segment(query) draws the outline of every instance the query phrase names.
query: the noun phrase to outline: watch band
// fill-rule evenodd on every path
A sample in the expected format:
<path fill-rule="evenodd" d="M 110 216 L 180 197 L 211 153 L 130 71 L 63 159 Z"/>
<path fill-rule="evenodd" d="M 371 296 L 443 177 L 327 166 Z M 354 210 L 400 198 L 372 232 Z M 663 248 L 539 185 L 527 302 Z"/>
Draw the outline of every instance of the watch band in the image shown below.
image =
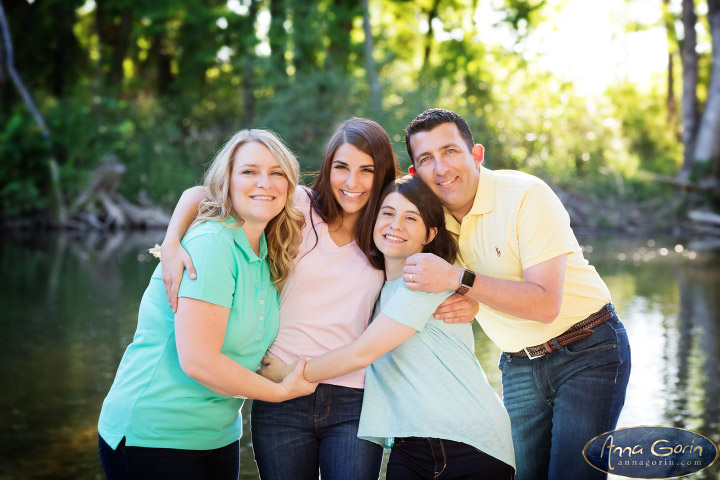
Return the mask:
<path fill-rule="evenodd" d="M 471 289 L 474 283 L 475 277 L 475 273 L 470 270 L 464 269 L 460 281 L 460 286 L 456 289 L 456 293 L 463 296 Z"/>

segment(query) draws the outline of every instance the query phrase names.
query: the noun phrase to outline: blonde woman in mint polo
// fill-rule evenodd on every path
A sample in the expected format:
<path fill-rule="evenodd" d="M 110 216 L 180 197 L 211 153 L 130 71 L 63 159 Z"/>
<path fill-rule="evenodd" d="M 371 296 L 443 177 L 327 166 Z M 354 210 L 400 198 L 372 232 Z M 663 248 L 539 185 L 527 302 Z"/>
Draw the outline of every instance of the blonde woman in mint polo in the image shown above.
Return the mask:
<path fill-rule="evenodd" d="M 104 402 L 98 423 L 100 455 L 107 479 L 237 480 L 239 469 L 239 439 L 242 433 L 242 420 L 238 412 L 245 397 L 277 402 L 311 393 L 316 386 L 302 380 L 302 361 L 279 385 L 253 373 L 277 332 L 279 317 L 277 286 L 286 280 L 295 247 L 291 239 L 299 237 L 302 217 L 291 200 L 300 173 L 296 159 L 275 135 L 263 130 L 243 130 L 232 137 L 218 154 L 207 172 L 205 183 L 209 196 L 193 226 L 181 242 L 194 256 L 199 274 L 196 280 L 186 279 L 180 290 L 176 315 L 167 303 L 158 265 L 141 300 L 135 337 L 124 354 L 112 386 Z"/>

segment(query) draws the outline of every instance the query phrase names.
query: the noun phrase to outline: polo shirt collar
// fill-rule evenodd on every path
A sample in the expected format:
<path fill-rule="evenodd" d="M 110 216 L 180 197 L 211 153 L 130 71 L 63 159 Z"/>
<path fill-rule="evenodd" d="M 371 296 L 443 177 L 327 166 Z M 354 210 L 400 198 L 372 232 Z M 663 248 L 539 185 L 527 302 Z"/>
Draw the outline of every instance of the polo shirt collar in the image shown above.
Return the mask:
<path fill-rule="evenodd" d="M 256 255 L 249 243 L 249 241 L 242 227 L 237 225 L 237 221 L 233 216 L 229 216 L 224 223 L 233 230 L 233 237 L 234 241 L 240 248 L 243 253 L 249 261 L 260 261 L 265 259 L 267 255 L 267 244 L 265 232 L 262 233 L 260 241 L 259 255 Z"/>
<path fill-rule="evenodd" d="M 480 165 L 478 187 L 471 210 L 466 215 L 481 215 L 486 214 L 492 211 L 494 207 L 495 195 L 495 175 L 493 171 L 486 168 Z M 460 224 L 446 209 L 446 219 L 447 229 L 453 233 L 460 235 Z"/>
<path fill-rule="evenodd" d="M 493 210 L 495 198 L 495 175 L 493 171 L 481 166 L 480 167 L 478 189 L 476 193 L 474 202 L 469 214 L 474 215 L 480 215 L 488 213 Z"/>

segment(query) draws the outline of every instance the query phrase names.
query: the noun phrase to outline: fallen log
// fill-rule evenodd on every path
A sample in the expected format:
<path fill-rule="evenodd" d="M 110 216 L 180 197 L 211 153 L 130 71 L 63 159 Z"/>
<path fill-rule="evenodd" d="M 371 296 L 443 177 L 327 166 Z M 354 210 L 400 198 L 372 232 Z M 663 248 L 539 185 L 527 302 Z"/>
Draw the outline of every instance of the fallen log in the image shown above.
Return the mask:
<path fill-rule="evenodd" d="M 114 157 L 107 157 L 105 162 L 96 168 L 87 187 L 81 192 L 73 203 L 69 219 L 62 226 L 66 228 L 80 229 L 85 228 L 100 230 L 118 230 L 142 228 L 163 228 L 167 226 L 171 216 L 161 208 L 151 204 L 146 195 L 140 199 L 143 205 L 136 205 L 117 192 L 127 168 Z"/>
<path fill-rule="evenodd" d="M 709 193 L 714 196 L 720 198 L 720 185 L 717 180 L 712 178 L 703 180 L 699 182 L 692 182 L 686 179 L 682 178 L 669 177 L 660 175 L 655 175 L 651 174 L 650 176 L 653 180 L 676 187 L 680 189 L 692 192 Z"/>
<path fill-rule="evenodd" d="M 697 223 L 720 227 L 720 215 L 711 212 L 694 210 L 696 211 L 689 211 L 687 215 L 690 220 Z"/>

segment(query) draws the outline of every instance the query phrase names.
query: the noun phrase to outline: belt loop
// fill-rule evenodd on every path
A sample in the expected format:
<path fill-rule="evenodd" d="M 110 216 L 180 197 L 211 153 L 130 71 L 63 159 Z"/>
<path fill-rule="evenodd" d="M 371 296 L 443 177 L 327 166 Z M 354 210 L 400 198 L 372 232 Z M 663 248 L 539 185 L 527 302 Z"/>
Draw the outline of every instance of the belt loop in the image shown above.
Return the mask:
<path fill-rule="evenodd" d="M 557 339 L 557 337 L 553 337 L 550 341 L 556 350 L 560 350 L 564 347 L 562 347 Z"/>

